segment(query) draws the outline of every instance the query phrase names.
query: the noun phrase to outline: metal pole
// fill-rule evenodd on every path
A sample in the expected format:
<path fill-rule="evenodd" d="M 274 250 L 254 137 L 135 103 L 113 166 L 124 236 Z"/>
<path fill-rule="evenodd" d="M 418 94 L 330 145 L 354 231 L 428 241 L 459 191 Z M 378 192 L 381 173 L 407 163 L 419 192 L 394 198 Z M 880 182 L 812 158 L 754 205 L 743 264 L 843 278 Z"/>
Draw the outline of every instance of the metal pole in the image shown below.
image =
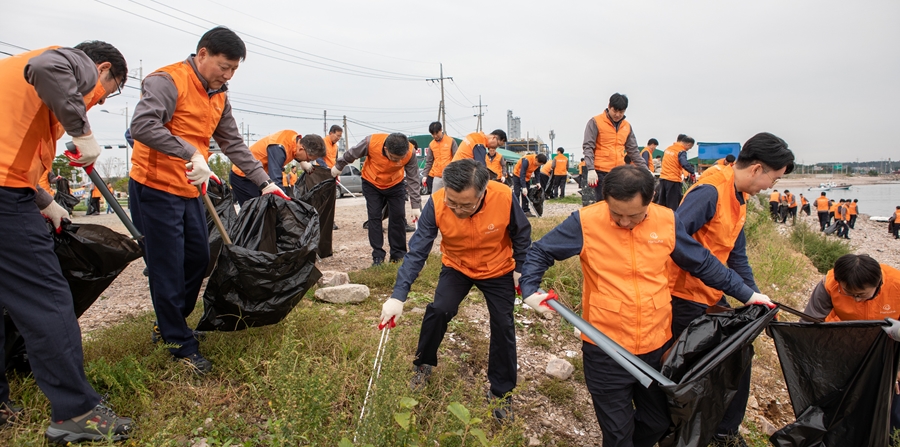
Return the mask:
<path fill-rule="evenodd" d="M 348 140 L 347 123 L 347 119 L 346 115 L 343 115 L 343 129 L 344 145 L 344 149 L 345 151 L 349 149 Z"/>
<path fill-rule="evenodd" d="M 130 156 L 129 154 L 130 150 L 128 142 L 126 140 L 126 170 L 127 174 L 126 175 L 130 177 Z M 125 119 L 126 129 L 130 128 L 129 127 L 128 112 L 128 105 L 126 102 L 125 113 Z"/>
<path fill-rule="evenodd" d="M 327 135 L 327 110 L 323 110 L 323 119 L 324 117 L 323 124 L 323 136 Z"/>
<path fill-rule="evenodd" d="M 445 109 L 444 86 L 444 79 L 442 67 L 442 62 L 440 65 L 440 73 L 441 95 L 441 110 L 442 128 L 446 131 L 447 127 L 446 122 Z"/>

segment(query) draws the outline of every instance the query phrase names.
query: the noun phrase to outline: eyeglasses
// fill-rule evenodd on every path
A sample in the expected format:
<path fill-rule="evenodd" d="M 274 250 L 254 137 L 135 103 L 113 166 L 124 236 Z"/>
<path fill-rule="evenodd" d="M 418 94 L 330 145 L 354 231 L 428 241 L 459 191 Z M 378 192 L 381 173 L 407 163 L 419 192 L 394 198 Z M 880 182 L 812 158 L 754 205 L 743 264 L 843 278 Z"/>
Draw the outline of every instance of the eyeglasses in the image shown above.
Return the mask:
<path fill-rule="evenodd" d="M 856 294 L 850 294 L 845 291 L 838 281 L 838 286 L 840 291 L 843 295 L 848 296 L 858 301 L 865 301 L 873 299 L 874 297 L 878 295 L 883 284 L 883 279 L 875 289 L 871 296 L 865 296 L 867 295 L 862 293 Z"/>
<path fill-rule="evenodd" d="M 445 198 L 444 203 L 448 208 L 466 212 L 474 211 L 479 205 L 485 193 L 482 193 L 479 197 L 474 204 L 454 204 L 450 202 Z"/>
<path fill-rule="evenodd" d="M 124 79 L 121 83 L 117 83 L 117 91 L 106 96 L 107 99 L 120 95 L 124 86 L 125 82 L 125 80 Z"/>
<path fill-rule="evenodd" d="M 778 183 L 778 181 L 781 179 L 776 179 L 772 178 L 768 171 L 765 171 L 764 167 L 763 170 L 764 168 L 763 172 L 772 180 L 772 186 L 773 186 Z"/>

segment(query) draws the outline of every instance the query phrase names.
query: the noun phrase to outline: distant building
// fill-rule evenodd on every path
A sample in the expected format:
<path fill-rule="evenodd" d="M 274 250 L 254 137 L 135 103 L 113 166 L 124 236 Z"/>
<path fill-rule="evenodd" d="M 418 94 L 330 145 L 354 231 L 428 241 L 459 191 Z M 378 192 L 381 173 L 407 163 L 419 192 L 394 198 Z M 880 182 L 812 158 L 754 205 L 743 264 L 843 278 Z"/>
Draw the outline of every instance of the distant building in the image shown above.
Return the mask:
<path fill-rule="evenodd" d="M 538 153 L 549 154 L 549 146 L 539 139 L 522 139 L 520 138 L 515 140 L 511 139 L 507 141 L 505 149 L 511 151 L 519 153 Z"/>
<path fill-rule="evenodd" d="M 520 117 L 513 117 L 513 110 L 508 110 L 507 115 L 507 134 L 508 140 L 516 140 L 521 138 L 521 121 Z"/>

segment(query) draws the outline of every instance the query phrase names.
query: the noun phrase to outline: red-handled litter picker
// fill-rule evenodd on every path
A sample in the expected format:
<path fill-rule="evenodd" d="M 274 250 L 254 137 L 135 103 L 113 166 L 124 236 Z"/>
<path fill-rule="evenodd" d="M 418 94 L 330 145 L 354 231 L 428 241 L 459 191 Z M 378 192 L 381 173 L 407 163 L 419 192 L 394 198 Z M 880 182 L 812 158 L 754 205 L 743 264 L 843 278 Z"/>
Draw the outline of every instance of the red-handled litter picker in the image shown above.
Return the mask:
<path fill-rule="evenodd" d="M 558 296 L 555 291 L 549 290 L 547 299 L 540 304 L 551 308 L 576 327 L 598 347 L 602 350 L 640 382 L 643 386 L 648 387 L 655 381 L 663 386 L 671 386 L 675 383 L 631 353 L 626 350 L 611 339 L 557 300 Z"/>
<path fill-rule="evenodd" d="M 132 236 L 135 241 L 141 240 L 143 236 L 134 225 L 112 193 L 106 186 L 106 184 L 94 168 L 93 170 L 93 165 L 83 167 L 96 188 L 98 188 L 104 198 L 107 202 L 109 206 L 111 206 L 118 217 Z M 69 152 L 73 154 L 79 154 L 78 150 L 73 142 L 67 142 L 66 147 Z"/>
<path fill-rule="evenodd" d="M 357 428 L 354 434 L 353 444 L 357 443 L 358 432 L 366 412 L 366 408 L 371 389 L 375 379 L 379 378 L 384 354 L 386 348 L 390 330 L 397 325 L 393 316 L 387 323 L 383 324 L 379 323 L 378 329 L 382 331 L 373 366 L 373 372 L 369 380 L 363 404 L 358 421 Z"/>

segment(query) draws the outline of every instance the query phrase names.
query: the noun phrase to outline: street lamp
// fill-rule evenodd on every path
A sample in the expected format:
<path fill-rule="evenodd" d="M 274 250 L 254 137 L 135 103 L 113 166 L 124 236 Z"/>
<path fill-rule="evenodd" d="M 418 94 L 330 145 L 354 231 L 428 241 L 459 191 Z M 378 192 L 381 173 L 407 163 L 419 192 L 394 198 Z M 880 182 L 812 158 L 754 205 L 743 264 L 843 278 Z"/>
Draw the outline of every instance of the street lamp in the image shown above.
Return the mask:
<path fill-rule="evenodd" d="M 128 111 L 128 107 L 127 102 L 125 108 L 123 109 L 124 113 L 115 113 L 105 109 L 101 109 L 100 112 L 116 115 L 124 115 L 125 119 L 125 128 L 128 129 L 129 127 Z M 127 140 L 125 145 L 126 155 L 126 170 L 127 174 L 126 175 L 130 176 L 130 148 Z"/>
<path fill-rule="evenodd" d="M 553 143 L 555 136 L 555 134 L 553 130 L 550 130 L 549 135 L 549 137 L 551 141 L 551 152 L 550 150 L 551 155 L 553 154 L 554 150 L 554 143 Z"/>

